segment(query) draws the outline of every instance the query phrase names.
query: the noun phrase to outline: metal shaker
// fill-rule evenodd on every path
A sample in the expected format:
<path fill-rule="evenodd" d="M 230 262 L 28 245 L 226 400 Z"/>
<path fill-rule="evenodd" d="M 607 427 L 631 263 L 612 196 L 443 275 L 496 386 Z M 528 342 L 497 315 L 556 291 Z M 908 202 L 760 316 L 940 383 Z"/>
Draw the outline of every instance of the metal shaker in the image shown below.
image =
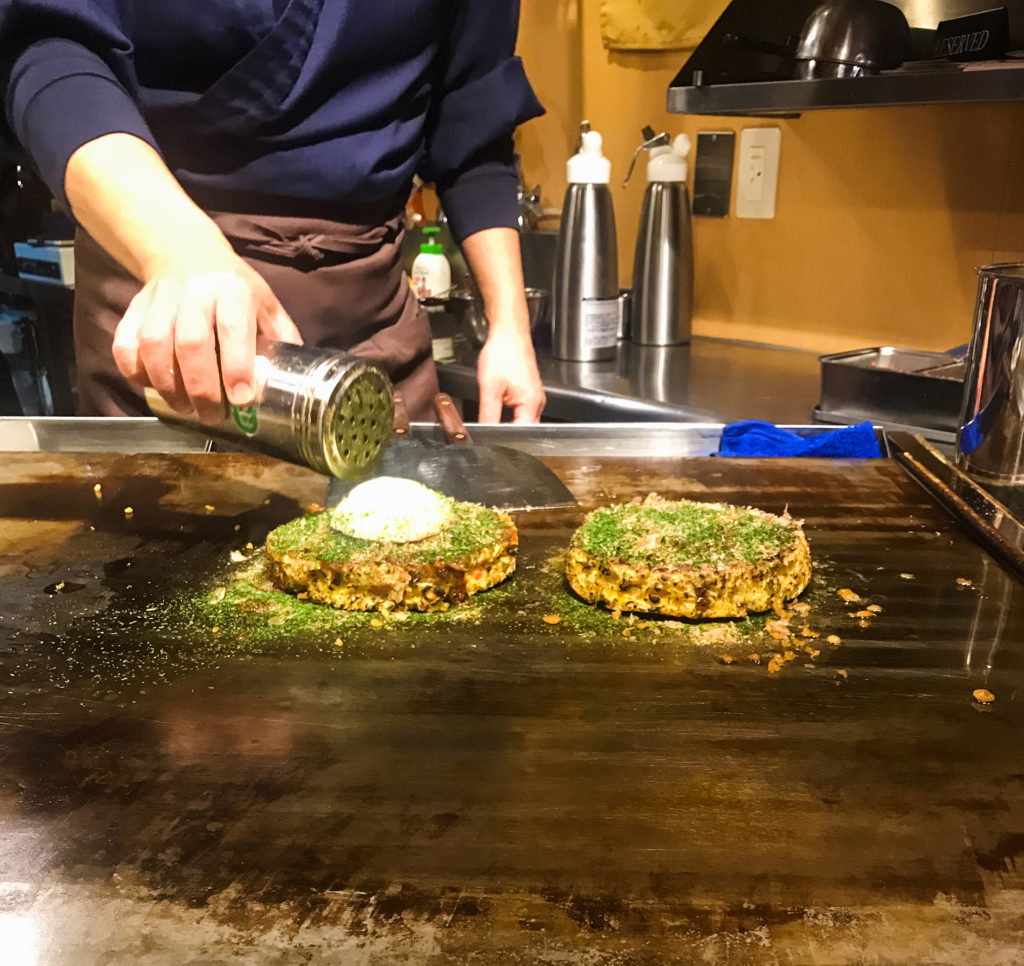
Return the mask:
<path fill-rule="evenodd" d="M 629 338 L 638 344 L 660 346 L 684 344 L 690 341 L 693 303 L 693 248 L 689 198 L 686 185 L 687 171 L 686 157 L 690 149 L 690 138 L 682 133 L 670 142 L 667 134 L 654 135 L 653 129 L 645 128 L 645 141 L 637 149 L 633 160 L 643 150 L 649 151 L 647 170 L 648 185 L 645 193 L 635 248 Z"/>
<path fill-rule="evenodd" d="M 979 282 L 975 311 L 973 335 L 966 362 L 965 389 L 956 449 L 958 465 L 970 475 L 986 483 L 1013 485 L 1024 483 L 1024 263 L 1002 263 L 978 268 Z"/>
<path fill-rule="evenodd" d="M 614 358 L 617 351 L 622 307 L 618 279 L 617 243 L 612 199 L 609 187 L 611 164 L 603 155 L 601 135 L 584 122 L 580 150 L 567 164 L 568 185 L 564 201 L 558 238 L 553 282 L 552 317 L 552 353 L 556 358 L 574 361 L 594 361 Z"/>
<path fill-rule="evenodd" d="M 392 383 L 383 371 L 368 361 L 340 351 L 274 342 L 263 343 L 256 359 L 253 403 L 247 407 L 230 406 L 220 422 L 210 425 L 199 422 L 193 413 L 177 413 L 153 389 L 146 389 L 146 400 L 153 413 L 163 421 L 309 467 L 321 473 L 345 479 L 358 479 L 373 467 L 391 434 L 393 419 Z"/>

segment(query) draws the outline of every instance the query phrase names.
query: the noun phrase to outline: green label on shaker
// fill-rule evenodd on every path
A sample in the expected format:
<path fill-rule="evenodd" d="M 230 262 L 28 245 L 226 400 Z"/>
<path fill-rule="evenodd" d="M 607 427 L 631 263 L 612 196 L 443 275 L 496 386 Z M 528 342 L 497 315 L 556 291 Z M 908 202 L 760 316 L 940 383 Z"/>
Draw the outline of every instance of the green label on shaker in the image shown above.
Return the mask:
<path fill-rule="evenodd" d="M 250 436 L 254 435 L 257 431 L 258 427 L 258 412 L 257 407 L 253 405 L 243 407 L 236 406 L 232 407 L 233 420 L 238 427 L 245 435 Z"/>

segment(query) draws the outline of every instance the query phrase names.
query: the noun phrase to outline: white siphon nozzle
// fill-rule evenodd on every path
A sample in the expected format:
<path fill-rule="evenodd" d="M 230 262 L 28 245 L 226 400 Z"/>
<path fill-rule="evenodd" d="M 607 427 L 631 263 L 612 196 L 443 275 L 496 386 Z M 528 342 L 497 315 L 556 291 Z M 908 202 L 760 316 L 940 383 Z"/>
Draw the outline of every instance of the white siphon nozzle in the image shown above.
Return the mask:
<path fill-rule="evenodd" d="M 567 162 L 567 182 L 574 183 L 606 184 L 610 181 L 611 163 L 603 154 L 603 141 L 599 132 L 592 130 L 585 130 L 581 135 L 580 151 Z"/>
<path fill-rule="evenodd" d="M 591 130 L 584 132 L 581 138 L 582 143 L 580 153 L 589 156 L 602 156 L 603 148 L 603 139 L 599 132 Z"/>
<path fill-rule="evenodd" d="M 679 134 L 671 143 L 656 147 L 651 150 L 647 168 L 647 181 L 666 182 L 686 182 L 688 173 L 688 167 L 686 159 L 691 147 L 691 140 L 687 134 Z"/>

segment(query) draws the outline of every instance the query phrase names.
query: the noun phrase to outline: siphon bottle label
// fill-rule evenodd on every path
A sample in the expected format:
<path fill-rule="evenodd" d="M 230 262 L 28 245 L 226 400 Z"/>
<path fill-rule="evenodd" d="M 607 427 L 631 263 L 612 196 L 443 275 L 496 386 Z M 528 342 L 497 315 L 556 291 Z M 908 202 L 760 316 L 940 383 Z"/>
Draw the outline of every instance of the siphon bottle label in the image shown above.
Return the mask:
<path fill-rule="evenodd" d="M 581 310 L 582 333 L 584 346 L 590 350 L 617 346 L 622 314 L 622 300 L 617 296 L 613 298 L 594 298 L 582 300 Z"/>

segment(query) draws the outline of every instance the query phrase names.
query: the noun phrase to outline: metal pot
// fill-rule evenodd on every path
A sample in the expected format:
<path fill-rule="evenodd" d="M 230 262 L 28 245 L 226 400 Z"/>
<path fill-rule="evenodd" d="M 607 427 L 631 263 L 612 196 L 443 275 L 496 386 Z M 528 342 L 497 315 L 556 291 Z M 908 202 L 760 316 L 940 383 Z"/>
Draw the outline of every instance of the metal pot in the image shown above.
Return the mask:
<path fill-rule="evenodd" d="M 1024 263 L 1004 263 L 977 268 L 979 279 L 973 335 L 967 359 L 964 397 L 957 443 L 957 462 L 968 474 L 987 483 L 1016 486 L 1024 484 Z"/>
<path fill-rule="evenodd" d="M 458 290 L 444 300 L 446 309 L 454 314 L 458 320 L 460 330 L 474 348 L 481 348 L 487 339 L 489 324 L 484 310 L 482 297 L 468 290 Z M 543 341 L 546 335 L 550 344 L 550 293 L 546 290 L 526 287 L 525 294 L 527 303 L 531 333 L 535 342 Z"/>
<path fill-rule="evenodd" d="M 911 32 L 903 10 L 883 0 L 826 0 L 811 13 L 804 24 L 795 55 L 794 76 L 799 79 L 841 78 L 867 75 L 899 67 L 911 52 Z"/>

